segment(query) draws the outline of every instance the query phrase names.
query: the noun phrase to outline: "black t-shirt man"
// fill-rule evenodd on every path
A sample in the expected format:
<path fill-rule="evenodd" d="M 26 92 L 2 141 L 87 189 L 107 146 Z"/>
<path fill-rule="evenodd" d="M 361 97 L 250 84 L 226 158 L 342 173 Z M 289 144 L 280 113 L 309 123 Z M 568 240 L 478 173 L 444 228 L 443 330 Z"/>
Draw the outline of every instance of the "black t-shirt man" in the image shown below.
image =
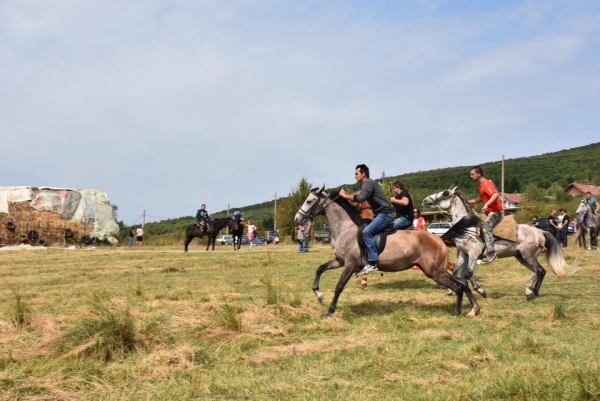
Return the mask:
<path fill-rule="evenodd" d="M 405 189 L 395 196 L 395 199 L 400 200 L 404 198 L 408 198 L 409 202 L 407 205 L 400 205 L 394 202 L 394 206 L 395 214 L 396 218 L 405 217 L 412 221 L 413 209 L 414 209 L 412 197 L 408 191 Z"/>

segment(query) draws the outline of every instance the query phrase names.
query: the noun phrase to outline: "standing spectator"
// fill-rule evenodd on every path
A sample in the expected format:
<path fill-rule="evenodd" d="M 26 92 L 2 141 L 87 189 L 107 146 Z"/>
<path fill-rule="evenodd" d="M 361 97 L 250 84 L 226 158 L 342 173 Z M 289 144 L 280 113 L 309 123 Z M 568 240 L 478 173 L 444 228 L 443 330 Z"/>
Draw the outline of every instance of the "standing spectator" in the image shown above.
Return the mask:
<path fill-rule="evenodd" d="M 390 202 L 394 208 L 396 217 L 394 221 L 394 229 L 399 230 L 403 230 L 409 228 L 411 225 L 412 220 L 411 212 L 414 208 L 413 203 L 412 196 L 406 188 L 402 181 L 398 180 L 393 182 L 392 186 L 392 190 L 395 196 L 390 198 Z"/>
<path fill-rule="evenodd" d="M 550 214 L 548 218 L 548 222 L 549 232 L 556 237 L 557 237 L 558 233 L 558 225 L 559 223 L 556 210 L 553 209 Z"/>
<path fill-rule="evenodd" d="M 257 227 L 253 224 L 253 220 L 249 218 L 248 223 L 244 223 L 248 229 L 247 237 L 249 241 L 249 250 L 251 251 L 253 248 L 253 244 L 252 240 L 256 237 L 256 233 Z"/>
<path fill-rule="evenodd" d="M 421 215 L 419 208 L 414 208 L 413 211 L 413 220 L 412 225 L 414 229 L 419 230 L 425 230 L 425 221 L 423 217 Z"/>
<path fill-rule="evenodd" d="M 304 226 L 300 224 L 297 228 L 296 235 L 296 239 L 298 243 L 298 253 L 303 253 L 304 251 Z"/>
<path fill-rule="evenodd" d="M 538 216 L 536 215 L 534 215 L 532 221 L 531 225 L 536 228 L 539 228 L 539 223 Z"/>
<path fill-rule="evenodd" d="M 570 222 L 570 218 L 567 213 L 566 209 L 562 208 L 560 211 L 562 218 L 562 220 L 558 228 L 560 241 L 564 249 L 565 248 L 566 248 L 568 244 L 568 227 Z"/>
<path fill-rule="evenodd" d="M 304 227 L 304 247 L 303 251 L 308 253 L 311 234 L 312 222 L 308 221 L 306 221 Z"/>
<path fill-rule="evenodd" d="M 133 242 L 135 235 L 134 229 L 135 228 L 131 227 L 128 236 L 128 247 L 131 248 L 133 244 Z"/>
<path fill-rule="evenodd" d="M 137 246 L 140 247 L 142 246 L 143 237 L 144 231 L 140 226 L 136 231 L 137 239 Z"/>
<path fill-rule="evenodd" d="M 495 185 L 491 180 L 487 179 L 483 176 L 483 171 L 480 166 L 476 166 L 471 169 L 470 174 L 471 179 L 479 183 L 479 196 L 467 202 L 471 205 L 483 202 L 482 213 L 487 214 L 487 219 L 483 224 L 482 230 L 485 241 L 485 246 L 488 258 L 483 261 L 486 263 L 492 263 L 497 257 L 495 250 L 494 241 L 492 230 L 503 218 L 503 208 L 498 191 Z"/>
<path fill-rule="evenodd" d="M 600 213 L 600 205 L 597 201 L 596 199 L 591 196 L 591 192 L 587 191 L 589 192 L 586 192 L 586 202 L 590 204 L 592 211 L 594 211 L 597 215 L 599 211 Z"/>

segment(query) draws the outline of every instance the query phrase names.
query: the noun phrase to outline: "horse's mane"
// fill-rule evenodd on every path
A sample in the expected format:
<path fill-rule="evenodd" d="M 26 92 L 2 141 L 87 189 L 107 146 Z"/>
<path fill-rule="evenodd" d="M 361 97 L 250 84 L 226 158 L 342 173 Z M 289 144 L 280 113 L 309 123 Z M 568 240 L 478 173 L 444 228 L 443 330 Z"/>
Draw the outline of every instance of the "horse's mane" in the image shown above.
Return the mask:
<path fill-rule="evenodd" d="M 357 226 L 361 226 L 363 222 L 360 212 L 345 199 L 339 196 L 339 190 L 335 190 L 330 192 L 329 196 L 328 196 L 330 200 L 332 200 L 337 204 L 343 208 L 351 219 Z"/>
<path fill-rule="evenodd" d="M 469 214 L 475 214 L 475 211 L 474 211 L 472 206 L 469 204 L 468 199 L 468 198 L 459 191 L 457 191 L 457 195 L 461 200 L 465 206 Z"/>

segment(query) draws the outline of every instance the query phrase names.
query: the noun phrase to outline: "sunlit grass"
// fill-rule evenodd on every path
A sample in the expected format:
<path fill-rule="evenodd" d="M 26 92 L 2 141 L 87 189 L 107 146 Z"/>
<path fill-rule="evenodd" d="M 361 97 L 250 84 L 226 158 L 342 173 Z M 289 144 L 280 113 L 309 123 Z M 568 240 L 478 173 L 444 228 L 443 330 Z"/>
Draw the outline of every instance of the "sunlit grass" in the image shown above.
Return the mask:
<path fill-rule="evenodd" d="M 330 248 L 317 245 L 307 254 L 297 254 L 295 246 L 267 246 L 236 252 L 219 245 L 214 253 L 195 247 L 187 254 L 177 247 L 67 252 L 4 252 L 0 272 L 4 285 L 0 289 L 0 387 L 6 399 L 348 399 L 419 400 L 520 399 L 599 399 L 600 314 L 598 252 L 567 248 L 568 260 L 578 260 L 580 271 L 565 280 L 548 273 L 537 299 L 527 302 L 524 288 L 532 273 L 513 260 L 504 259 L 476 270 L 477 280 L 489 291 L 487 300 L 477 296 L 482 309 L 479 317 L 467 318 L 468 302 L 460 318 L 451 317 L 455 299 L 447 296 L 419 271 L 369 276 L 369 287 L 362 292 L 359 280 L 352 279 L 342 294 L 334 317 L 325 316 L 342 270 L 324 273 L 320 286 L 326 297 L 323 305 L 317 302 L 311 288 L 317 266 L 332 257 Z"/>

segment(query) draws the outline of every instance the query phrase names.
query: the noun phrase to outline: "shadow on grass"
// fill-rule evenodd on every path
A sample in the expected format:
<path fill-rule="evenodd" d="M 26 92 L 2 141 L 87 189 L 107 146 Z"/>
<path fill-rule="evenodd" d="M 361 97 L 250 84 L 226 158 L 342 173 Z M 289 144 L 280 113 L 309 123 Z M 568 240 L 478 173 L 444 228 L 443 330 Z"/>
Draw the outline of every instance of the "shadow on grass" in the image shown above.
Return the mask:
<path fill-rule="evenodd" d="M 436 288 L 437 283 L 432 280 L 424 280 L 422 278 L 418 279 L 413 279 L 398 281 L 389 281 L 373 283 L 369 283 L 369 288 L 386 290 L 391 289 L 403 290 L 408 289 L 432 289 Z"/>
<path fill-rule="evenodd" d="M 425 305 L 412 301 L 389 302 L 381 301 L 367 301 L 357 304 L 349 305 L 345 307 L 347 313 L 359 316 L 389 315 L 400 310 L 411 309 L 427 311 L 431 313 L 451 314 L 454 307 L 454 302 L 450 302 L 447 304 L 437 304 Z"/>

